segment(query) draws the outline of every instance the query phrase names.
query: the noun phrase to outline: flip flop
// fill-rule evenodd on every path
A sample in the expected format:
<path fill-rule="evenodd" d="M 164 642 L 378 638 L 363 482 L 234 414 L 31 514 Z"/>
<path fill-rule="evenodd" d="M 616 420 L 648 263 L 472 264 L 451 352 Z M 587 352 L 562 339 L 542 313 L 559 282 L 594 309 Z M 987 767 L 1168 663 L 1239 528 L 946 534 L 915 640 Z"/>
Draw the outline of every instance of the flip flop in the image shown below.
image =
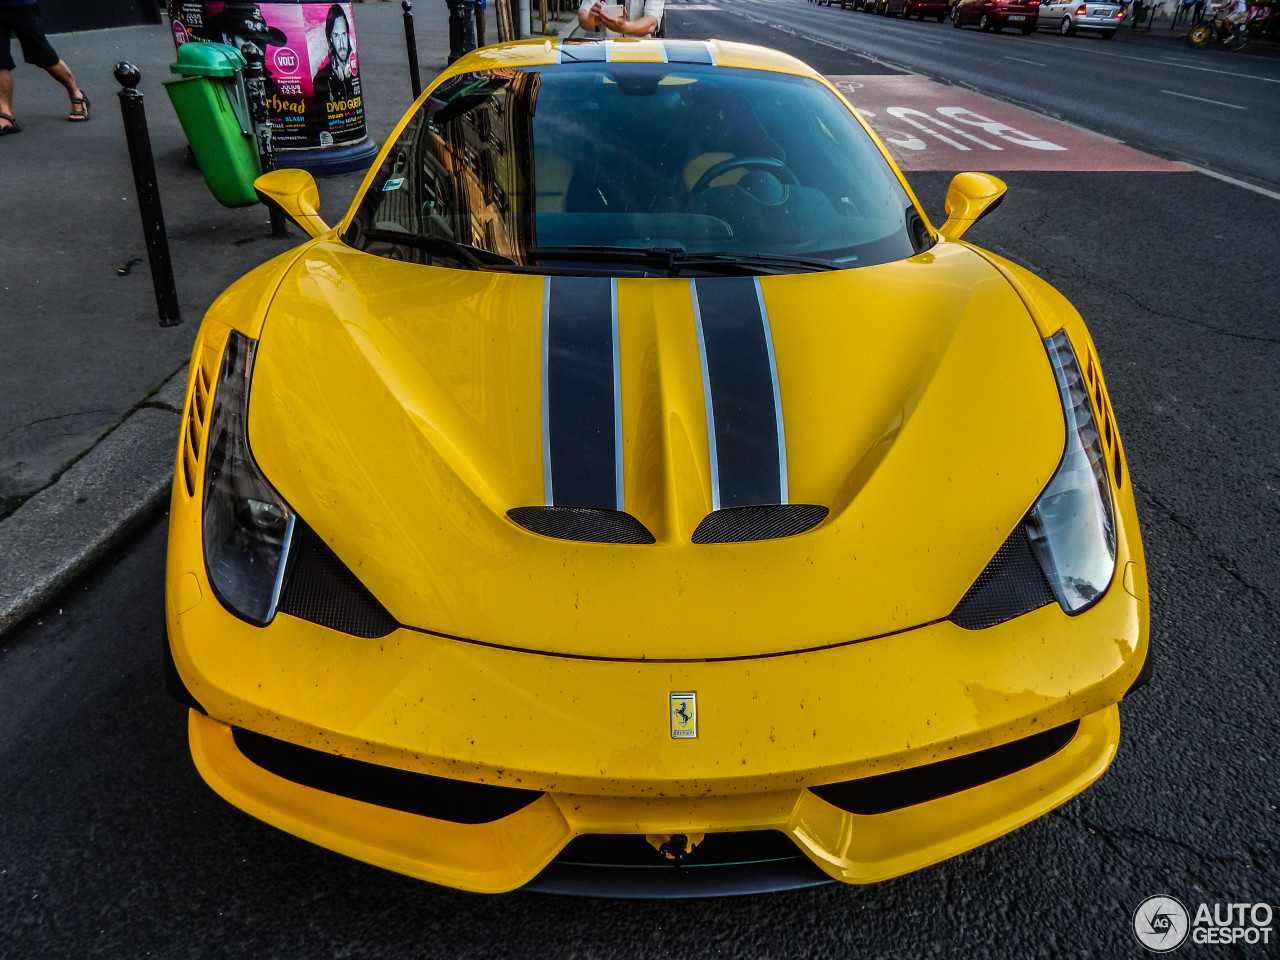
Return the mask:
<path fill-rule="evenodd" d="M 86 122 L 90 119 L 89 112 L 90 103 L 89 99 L 87 95 L 77 98 L 71 98 L 70 102 L 72 106 L 72 110 L 67 119 L 72 122 Z"/>
<path fill-rule="evenodd" d="M 21 128 L 15 117 L 6 113 L 0 113 L 0 120 L 8 121 L 8 125 L 0 128 L 0 136 L 16 134 L 21 132 Z"/>

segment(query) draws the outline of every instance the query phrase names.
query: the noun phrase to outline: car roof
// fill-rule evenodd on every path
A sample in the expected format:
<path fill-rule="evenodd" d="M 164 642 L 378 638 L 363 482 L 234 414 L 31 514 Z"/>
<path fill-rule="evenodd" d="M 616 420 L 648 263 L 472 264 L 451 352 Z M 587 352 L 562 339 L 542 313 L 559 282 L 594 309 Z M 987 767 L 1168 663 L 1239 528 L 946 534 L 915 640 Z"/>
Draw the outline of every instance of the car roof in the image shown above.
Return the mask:
<path fill-rule="evenodd" d="M 616 38 L 607 40 L 580 40 L 536 39 L 513 42 L 481 48 L 459 59 L 443 75 L 448 75 L 488 69 L 539 66 L 588 61 L 618 63 L 630 62 L 651 63 L 695 63 L 726 67 L 742 68 L 819 78 L 818 72 L 802 61 L 786 53 L 761 46 L 718 40 L 690 40 L 635 38 Z"/>

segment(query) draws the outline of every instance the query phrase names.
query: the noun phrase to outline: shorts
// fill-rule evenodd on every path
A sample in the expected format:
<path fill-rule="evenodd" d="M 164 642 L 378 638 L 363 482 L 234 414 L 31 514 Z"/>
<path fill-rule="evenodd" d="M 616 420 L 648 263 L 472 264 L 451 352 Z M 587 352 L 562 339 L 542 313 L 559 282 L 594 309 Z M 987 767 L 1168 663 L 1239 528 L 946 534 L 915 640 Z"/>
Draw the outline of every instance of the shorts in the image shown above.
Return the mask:
<path fill-rule="evenodd" d="M 24 61 L 36 67 L 47 68 L 57 64 L 60 58 L 45 36 L 37 5 L 27 5 L 0 5 L 0 69 L 11 70 L 16 66 L 10 50 L 11 39 L 16 36 L 21 46 Z"/>

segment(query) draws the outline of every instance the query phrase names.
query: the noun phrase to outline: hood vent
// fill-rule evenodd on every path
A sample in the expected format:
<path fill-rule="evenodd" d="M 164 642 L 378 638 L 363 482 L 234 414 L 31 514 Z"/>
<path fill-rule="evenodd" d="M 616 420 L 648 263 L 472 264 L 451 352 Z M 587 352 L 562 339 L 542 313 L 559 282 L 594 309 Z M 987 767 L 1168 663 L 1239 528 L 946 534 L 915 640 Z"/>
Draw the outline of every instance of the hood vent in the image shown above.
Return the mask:
<path fill-rule="evenodd" d="M 694 533 L 692 540 L 698 544 L 727 543 L 775 539 L 797 535 L 815 527 L 825 519 L 829 511 L 825 506 L 806 504 L 782 504 L 726 508 L 712 512 L 701 521 Z"/>
<path fill-rule="evenodd" d="M 591 542 L 646 545 L 655 543 L 655 538 L 645 526 L 632 516 L 624 512 L 597 508 L 554 506 L 531 506 L 513 508 L 506 514 L 512 521 L 531 532 L 558 539 Z"/>

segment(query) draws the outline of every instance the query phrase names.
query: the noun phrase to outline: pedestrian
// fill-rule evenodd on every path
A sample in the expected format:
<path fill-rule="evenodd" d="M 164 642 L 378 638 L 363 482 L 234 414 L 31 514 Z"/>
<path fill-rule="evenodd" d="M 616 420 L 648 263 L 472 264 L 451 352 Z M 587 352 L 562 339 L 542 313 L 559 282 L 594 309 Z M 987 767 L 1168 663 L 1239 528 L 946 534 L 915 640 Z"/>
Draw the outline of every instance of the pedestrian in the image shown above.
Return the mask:
<path fill-rule="evenodd" d="M 9 49 L 14 36 L 18 39 L 25 62 L 43 69 L 66 89 L 70 100 L 68 120 L 74 122 L 85 122 L 89 120 L 89 98 L 78 85 L 69 67 L 58 55 L 45 36 L 43 25 L 35 0 L 0 0 L 0 136 L 16 134 L 22 130 L 13 113 L 12 101 L 13 91 L 12 71 L 16 65 Z"/>
<path fill-rule="evenodd" d="M 606 3 L 601 0 L 582 0 L 577 15 L 580 30 L 574 30 L 574 35 L 615 37 L 620 36 L 644 37 L 659 34 L 664 14 L 665 0 L 628 0 Z"/>
<path fill-rule="evenodd" d="M 1206 4 L 1206 0 L 1194 0 L 1194 12 L 1192 22 L 1193 26 L 1199 25 L 1203 21 Z"/>
<path fill-rule="evenodd" d="M 475 18 L 475 0 L 446 0 L 449 10 L 449 32 L 450 48 L 447 63 L 451 64 L 477 47 L 477 40 Z"/>

